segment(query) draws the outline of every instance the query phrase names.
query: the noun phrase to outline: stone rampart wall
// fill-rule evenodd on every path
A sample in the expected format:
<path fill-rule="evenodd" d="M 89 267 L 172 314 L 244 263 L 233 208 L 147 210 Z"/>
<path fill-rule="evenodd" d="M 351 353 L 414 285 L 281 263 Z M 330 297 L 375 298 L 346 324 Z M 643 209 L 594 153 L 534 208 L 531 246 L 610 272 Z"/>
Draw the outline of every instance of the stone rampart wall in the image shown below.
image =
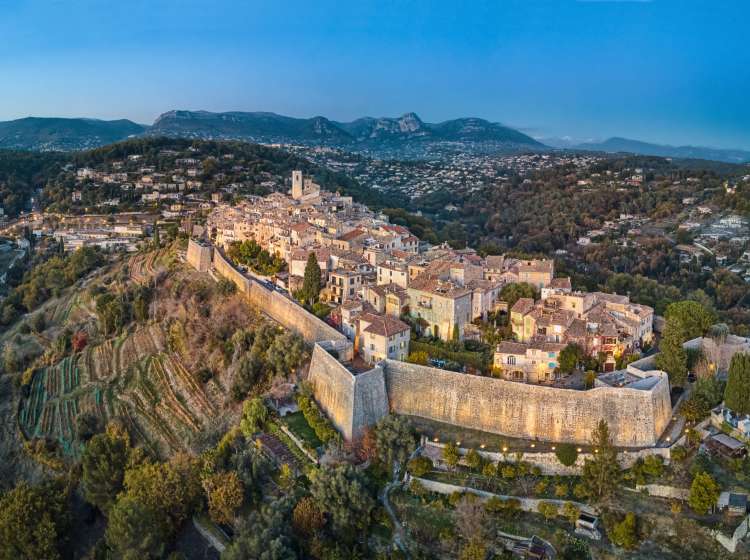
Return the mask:
<path fill-rule="evenodd" d="M 333 341 L 347 342 L 347 337 L 290 299 L 275 291 L 267 289 L 261 284 L 246 277 L 232 266 L 219 250 L 215 248 L 213 260 L 214 269 L 221 275 L 235 283 L 239 291 L 246 295 L 251 304 L 255 306 L 286 328 L 297 332 L 308 342 Z"/>
<path fill-rule="evenodd" d="M 342 364 L 319 344 L 315 344 L 310 365 L 308 380 L 312 386 L 316 401 L 334 425 L 342 434 L 346 440 L 351 440 L 361 427 L 355 430 L 354 423 L 356 401 L 355 396 L 355 376 Z"/>
<path fill-rule="evenodd" d="M 387 394 L 391 412 L 416 416 L 468 428 L 520 438 L 536 438 L 547 441 L 579 443 L 590 443 L 591 434 L 597 422 L 603 418 L 609 425 L 615 445 L 622 447 L 649 447 L 655 444 L 671 418 L 668 380 L 663 376 L 651 390 L 604 387 L 581 391 L 518 383 L 487 377 L 474 376 L 391 360 L 387 360 L 385 370 Z"/>
<path fill-rule="evenodd" d="M 226 260 L 218 248 L 215 248 L 213 252 L 213 268 L 220 275 L 234 283 L 239 291 L 244 294 L 249 294 L 251 281 L 234 268 L 227 259 Z"/>
<path fill-rule="evenodd" d="M 372 370 L 354 376 L 354 395 L 353 432 L 355 438 L 361 436 L 364 429 L 369 426 L 373 425 L 389 413 L 389 407 L 384 374 L 382 366 L 377 366 Z"/>

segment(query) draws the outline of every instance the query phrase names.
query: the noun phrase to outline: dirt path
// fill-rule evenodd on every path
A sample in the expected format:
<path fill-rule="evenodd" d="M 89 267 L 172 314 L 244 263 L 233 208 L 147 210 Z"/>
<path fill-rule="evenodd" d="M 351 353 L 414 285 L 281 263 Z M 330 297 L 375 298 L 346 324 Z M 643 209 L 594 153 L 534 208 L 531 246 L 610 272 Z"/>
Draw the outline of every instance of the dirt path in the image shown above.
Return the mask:
<path fill-rule="evenodd" d="M 378 497 L 392 522 L 394 530 L 393 537 L 393 543 L 409 558 L 406 533 L 402 524 L 398 518 L 390 502 L 390 494 L 393 489 L 403 485 L 406 479 L 406 473 L 401 481 L 398 476 L 400 469 L 398 465 L 394 465 L 393 479 L 383 488 Z M 421 452 L 421 446 L 416 449 L 410 454 L 409 460 L 415 458 Z"/>

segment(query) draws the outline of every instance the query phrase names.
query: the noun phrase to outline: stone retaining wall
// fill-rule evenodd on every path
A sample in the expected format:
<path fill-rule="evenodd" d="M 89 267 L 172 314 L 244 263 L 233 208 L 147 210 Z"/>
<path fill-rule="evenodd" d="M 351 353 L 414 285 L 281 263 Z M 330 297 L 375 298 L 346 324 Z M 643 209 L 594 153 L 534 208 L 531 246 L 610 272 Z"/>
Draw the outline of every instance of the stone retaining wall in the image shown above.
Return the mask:
<path fill-rule="evenodd" d="M 479 490 L 474 488 L 457 485 L 416 477 L 410 477 L 409 480 L 418 480 L 428 491 L 449 495 L 457 492 L 474 494 L 484 499 L 488 499 L 493 497 L 497 497 L 505 500 L 510 499 L 518 500 L 521 510 L 529 512 L 538 512 L 538 506 L 540 502 L 546 502 L 556 504 L 561 510 L 566 502 L 570 502 L 577 506 L 581 511 L 588 513 L 592 515 L 597 515 L 596 511 L 587 504 L 569 500 L 549 499 L 539 499 L 496 494 L 490 492 Z"/>
<path fill-rule="evenodd" d="M 570 466 L 562 465 L 554 452 L 524 452 L 519 459 L 533 466 L 539 467 L 543 475 L 575 476 L 581 474 L 585 460 L 594 458 L 591 453 L 579 453 L 575 464 Z M 618 461 L 623 469 L 629 468 L 640 458 L 655 455 L 661 456 L 667 464 L 670 460 L 670 448 L 648 448 L 635 451 L 623 450 L 618 453 Z M 476 448 L 477 453 L 485 459 L 494 463 L 502 462 L 515 463 L 519 461 L 515 451 L 510 451 L 506 453 L 488 451 Z M 433 459 L 442 457 L 442 450 L 446 445 L 442 443 L 429 441 L 423 441 L 424 454 Z M 463 456 L 470 450 L 459 447 L 459 454 Z"/>
<path fill-rule="evenodd" d="M 644 485 L 636 485 L 635 491 L 644 492 L 651 496 L 673 499 L 683 500 L 684 501 L 688 499 L 690 492 L 690 488 L 681 488 L 670 486 L 654 484 L 648 484 Z"/>
<path fill-rule="evenodd" d="M 733 553 L 736 552 L 737 548 L 741 542 L 750 532 L 750 514 L 744 518 L 740 524 L 735 530 L 731 536 L 727 536 L 717 531 L 713 533 L 715 538 L 724 548 Z"/>

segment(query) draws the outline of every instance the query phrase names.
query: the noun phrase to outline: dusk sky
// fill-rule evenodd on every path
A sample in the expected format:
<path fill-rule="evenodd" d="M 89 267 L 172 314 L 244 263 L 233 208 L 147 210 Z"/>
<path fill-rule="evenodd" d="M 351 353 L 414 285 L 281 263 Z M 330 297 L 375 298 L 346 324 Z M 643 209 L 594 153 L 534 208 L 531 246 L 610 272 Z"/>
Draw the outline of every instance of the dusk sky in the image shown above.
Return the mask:
<path fill-rule="evenodd" d="M 77 116 L 132 119 L 149 125 L 158 114 L 171 109 L 270 111 L 301 117 L 323 115 L 340 121 L 365 116 L 395 116 L 413 110 L 428 122 L 475 115 L 522 129 L 533 136 L 607 137 L 615 135 L 662 143 L 704 145 L 750 149 L 750 4 L 747 0 L 667 1 L 589 0 L 464 2 L 455 0 L 415 2 L 313 1 L 234 2 L 224 1 L 40 1 L 0 0 L 0 121 L 27 116 Z"/>

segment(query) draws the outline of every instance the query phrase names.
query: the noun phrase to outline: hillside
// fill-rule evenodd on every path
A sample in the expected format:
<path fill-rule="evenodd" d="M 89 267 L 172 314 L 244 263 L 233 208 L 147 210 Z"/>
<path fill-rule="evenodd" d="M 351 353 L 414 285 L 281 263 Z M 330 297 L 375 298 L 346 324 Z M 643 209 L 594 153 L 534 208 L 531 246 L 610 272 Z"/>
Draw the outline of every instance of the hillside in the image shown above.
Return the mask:
<path fill-rule="evenodd" d="M 113 183 L 79 185 L 76 181 L 75 168 L 110 169 L 113 162 L 122 162 L 121 171 L 136 174 L 142 166 L 172 169 L 180 156 L 212 161 L 200 176 L 202 185 L 195 190 L 209 194 L 233 184 L 240 186 L 243 194 L 269 194 L 268 183 L 284 188 L 292 169 L 301 169 L 307 174 L 314 175 L 319 183 L 326 188 L 354 196 L 357 201 L 376 207 L 392 204 L 392 200 L 386 201 L 380 193 L 364 187 L 349 177 L 313 163 L 286 150 L 244 142 L 197 141 L 184 138 L 163 137 L 139 137 L 89 150 L 72 153 L 43 153 L 0 150 L 0 206 L 10 218 L 14 218 L 22 211 L 30 209 L 33 195 L 40 209 L 65 213 L 82 211 L 82 207 L 72 205 L 71 194 L 76 189 L 82 190 L 85 204 L 94 206 L 107 199 L 119 198 L 119 211 L 133 211 L 140 208 L 140 194 Z M 137 162 L 127 159 L 131 155 L 138 156 Z M 64 168 L 69 162 L 74 167 Z"/>
<path fill-rule="evenodd" d="M 146 127 L 128 120 L 119 120 L 107 121 L 83 118 L 48 118 L 29 117 L 0 123 L 0 148 L 48 151 L 80 150 L 119 141 L 131 136 L 143 133 Z"/>
<path fill-rule="evenodd" d="M 81 432 L 81 417 L 100 427 L 113 420 L 123 424 L 134 439 L 162 457 L 191 449 L 200 434 L 216 422 L 236 417 L 237 383 L 245 383 L 244 349 L 237 341 L 261 337 L 269 360 L 275 350 L 268 349 L 277 337 L 283 337 L 274 348 L 284 349 L 285 354 L 304 352 L 300 342 L 268 322 L 244 302 L 238 294 L 222 289 L 208 276 L 179 263 L 179 241 L 166 248 L 141 253 L 104 267 L 47 301 L 25 319 L 0 332 L 0 345 L 17 357 L 18 363 L 30 366 L 20 381 L 20 393 L 4 386 L 2 400 L 8 405 L 0 411 L 0 417 L 10 420 L 11 410 L 16 410 L 20 442 L 15 434 L 0 447 L 0 456 L 19 456 L 18 447 L 22 442 L 31 456 L 52 467 L 79 457 L 84 439 Z M 254 390 L 268 390 L 275 367 L 269 364 L 251 378 Z M 19 472 L 8 464 L 5 474 L 12 478 L 29 468 L 16 459 Z M 12 373 L 6 360 L 5 373 Z"/>

